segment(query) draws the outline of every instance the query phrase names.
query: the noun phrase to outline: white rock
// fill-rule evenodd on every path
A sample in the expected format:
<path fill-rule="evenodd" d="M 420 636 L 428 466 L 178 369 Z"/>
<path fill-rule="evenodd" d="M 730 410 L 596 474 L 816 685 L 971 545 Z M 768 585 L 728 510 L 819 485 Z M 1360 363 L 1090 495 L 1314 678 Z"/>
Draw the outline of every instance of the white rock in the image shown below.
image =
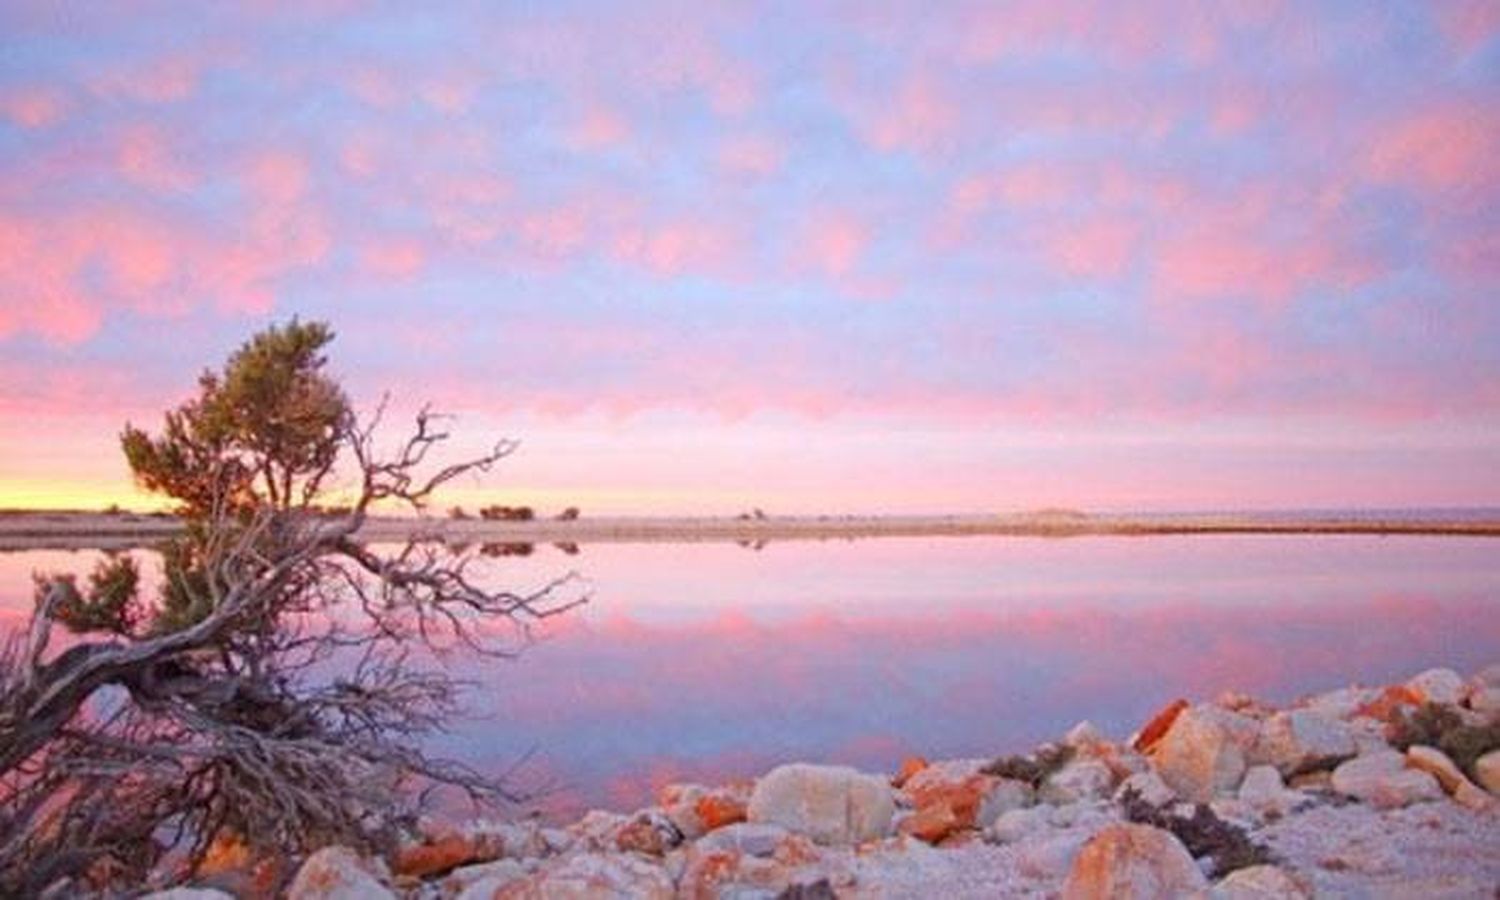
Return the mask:
<path fill-rule="evenodd" d="M 1406 682 L 1406 686 L 1417 692 L 1430 702 L 1448 705 L 1458 705 L 1464 691 L 1464 680 L 1458 673 L 1449 668 L 1432 668 L 1413 677 Z"/>
<path fill-rule="evenodd" d="M 1421 801 L 1442 799 L 1444 794 L 1437 780 L 1429 773 L 1406 767 L 1404 754 L 1394 751 L 1383 751 L 1360 756 L 1343 763 L 1333 771 L 1332 786 L 1336 791 L 1357 798 L 1379 808 L 1394 808 Z"/>
<path fill-rule="evenodd" d="M 1311 710 L 1302 709 L 1272 714 L 1262 726 L 1259 738 L 1248 758 L 1253 764 L 1268 763 L 1275 766 L 1285 775 L 1316 762 L 1351 756 L 1357 752 L 1353 731 L 1346 723 Z"/>
<path fill-rule="evenodd" d="M 1162 779 L 1155 771 L 1146 771 L 1129 776 L 1121 784 L 1114 795 L 1117 800 L 1121 799 L 1127 791 L 1133 791 L 1144 801 L 1153 806 L 1165 806 L 1177 800 L 1177 794 Z"/>
<path fill-rule="evenodd" d="M 1259 765 L 1249 768 L 1239 790 L 1238 798 L 1260 815 L 1286 815 L 1303 795 L 1298 792 L 1287 789 L 1278 770 L 1271 765 Z"/>
<path fill-rule="evenodd" d="M 1352 717 L 1359 708 L 1379 696 L 1380 690 L 1358 687 L 1347 687 L 1312 696 L 1300 704 L 1300 708 L 1332 719 L 1346 719 Z"/>
<path fill-rule="evenodd" d="M 1216 719 L 1222 710 L 1207 714 L 1199 707 L 1188 707 L 1178 715 L 1171 727 L 1153 749 L 1150 756 L 1152 764 L 1164 782 L 1182 798 L 1196 802 L 1207 802 L 1218 792 L 1232 790 L 1237 786 L 1245 770 L 1245 756 L 1239 744 L 1227 727 Z"/>
<path fill-rule="evenodd" d="M 1032 878 L 1057 878 L 1069 872 L 1089 837 L 1082 832 L 1070 831 L 1051 834 L 1022 843 L 1017 847 L 1017 867 L 1022 874 Z"/>
<path fill-rule="evenodd" d="M 1168 832 L 1149 826 L 1123 823 L 1107 827 L 1092 838 L 1077 854 L 1061 893 L 1063 900 L 1138 900 L 1206 896 L 1210 884 L 1180 841 Z"/>
<path fill-rule="evenodd" d="M 731 851 L 746 855 L 763 857 L 772 855 L 779 843 L 791 833 L 784 827 L 773 824 L 744 822 L 731 824 L 712 831 L 697 842 L 695 846 L 704 851 Z"/>
<path fill-rule="evenodd" d="M 1101 731 L 1089 721 L 1085 720 L 1077 724 L 1067 732 L 1062 742 L 1066 746 L 1078 749 L 1108 742 Z"/>
<path fill-rule="evenodd" d="M 1216 900 L 1302 900 L 1309 895 L 1282 869 L 1273 865 L 1257 865 L 1236 870 L 1228 875 L 1215 886 L 1211 896 Z"/>
<path fill-rule="evenodd" d="M 1008 811 L 999 816 L 986 832 L 992 841 L 999 843 L 1014 843 L 1032 835 L 1040 833 L 1050 828 L 1053 808 L 1047 805 L 1041 805 Z"/>
<path fill-rule="evenodd" d="M 588 900 L 612 898 L 639 898 L 643 900 L 672 900 L 675 893 L 673 881 L 663 866 L 631 853 L 598 854 L 580 853 L 564 857 L 523 881 L 509 886 L 515 896 L 526 897 Z"/>
<path fill-rule="evenodd" d="M 1468 697 L 1468 705 L 1470 709 L 1487 716 L 1493 716 L 1500 712 L 1500 687 L 1484 686 L 1472 690 Z"/>
<path fill-rule="evenodd" d="M 517 860 L 507 859 L 484 864 L 455 869 L 443 882 L 445 895 L 453 896 L 457 900 L 490 900 L 499 891 L 528 877 L 527 870 Z"/>
<path fill-rule="evenodd" d="M 795 763 L 777 767 L 757 781 L 749 803 L 747 819 L 752 822 L 777 824 L 824 844 L 858 843 L 886 836 L 890 832 L 895 806 L 893 793 L 885 779 L 860 773 L 852 768 Z"/>
<path fill-rule="evenodd" d="M 1074 759 L 1047 777 L 1040 788 L 1039 797 L 1042 801 L 1061 805 L 1108 796 L 1115 780 L 1110 768 L 1101 761 L 1093 759 Z"/>
<path fill-rule="evenodd" d="M 1500 750 L 1495 750 L 1487 753 L 1477 759 L 1474 766 L 1477 783 L 1492 794 L 1500 795 Z"/>
<path fill-rule="evenodd" d="M 234 896 L 218 889 L 183 887 L 179 887 L 144 895 L 138 900 L 235 900 Z"/>
<path fill-rule="evenodd" d="M 1013 779 L 999 778 L 984 794 L 976 814 L 975 826 L 980 829 L 987 828 L 1006 812 L 1030 806 L 1035 798 L 1034 792 L 1029 784 Z"/>
<path fill-rule="evenodd" d="M 1113 805 L 1086 801 L 1053 807 L 1050 817 L 1051 824 L 1058 827 L 1097 828 L 1119 819 L 1119 815 Z"/>
<path fill-rule="evenodd" d="M 303 863 L 286 894 L 288 900 L 395 900 L 395 896 L 380 880 L 378 867 L 348 847 L 330 846 L 315 852 Z"/>

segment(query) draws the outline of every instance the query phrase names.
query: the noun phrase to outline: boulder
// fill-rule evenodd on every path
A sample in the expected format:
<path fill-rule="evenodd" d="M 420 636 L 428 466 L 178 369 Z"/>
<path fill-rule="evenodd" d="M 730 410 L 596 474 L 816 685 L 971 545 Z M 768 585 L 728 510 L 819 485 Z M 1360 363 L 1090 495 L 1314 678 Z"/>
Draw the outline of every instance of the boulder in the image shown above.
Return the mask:
<path fill-rule="evenodd" d="M 1186 699 L 1176 699 L 1156 713 L 1140 730 L 1132 741 L 1132 748 L 1143 753 L 1148 753 L 1172 726 L 1178 716 L 1191 705 Z"/>
<path fill-rule="evenodd" d="M 659 857 L 683 842 L 683 834 L 666 814 L 658 810 L 646 810 L 638 813 L 615 832 L 614 842 L 619 851 L 636 852 Z"/>
<path fill-rule="evenodd" d="M 712 788 L 694 784 L 672 784 L 663 789 L 658 798 L 663 811 L 686 839 L 695 839 L 705 833 L 732 823 L 745 821 L 750 790 L 748 785 L 733 785 Z"/>
<path fill-rule="evenodd" d="M 895 808 L 893 792 L 885 780 L 860 773 L 852 768 L 795 763 L 777 767 L 757 781 L 748 806 L 747 819 L 751 822 L 778 824 L 825 844 L 859 843 L 889 834 Z"/>
<path fill-rule="evenodd" d="M 1421 693 L 1405 685 L 1394 685 L 1382 689 L 1356 709 L 1354 715 L 1389 724 L 1408 711 L 1419 707 L 1424 699 Z"/>
<path fill-rule="evenodd" d="M 1010 810 L 1000 815 L 986 831 L 987 838 L 997 843 L 1015 843 L 1027 837 L 1050 829 L 1053 807 L 1043 805 Z"/>
<path fill-rule="evenodd" d="M 1036 839 L 1019 844 L 1016 853 L 1016 865 L 1021 874 L 1030 878 L 1051 880 L 1063 877 L 1069 873 L 1088 839 L 1087 835 L 1078 831 L 1061 831 L 1047 834 Z"/>
<path fill-rule="evenodd" d="M 1339 792 L 1356 798 L 1380 808 L 1395 808 L 1421 801 L 1442 799 L 1444 795 L 1437 779 L 1427 772 L 1407 767 L 1404 755 L 1395 751 L 1381 751 L 1354 758 L 1338 766 L 1332 774 L 1332 787 Z"/>
<path fill-rule="evenodd" d="M 920 756 L 912 756 L 904 759 L 898 772 L 892 780 L 893 787 L 901 788 L 915 775 L 929 766 L 929 761 Z"/>
<path fill-rule="evenodd" d="M 138 900 L 236 900 L 233 895 L 220 890 L 208 888 L 180 887 L 144 895 Z"/>
<path fill-rule="evenodd" d="M 1108 796 L 1115 783 L 1114 773 L 1106 763 L 1093 759 L 1074 759 L 1047 777 L 1044 781 L 1039 792 L 1040 800 L 1055 804 L 1068 804 Z"/>
<path fill-rule="evenodd" d="M 1206 896 L 1209 889 L 1207 880 L 1180 841 L 1169 832 L 1146 825 L 1120 823 L 1104 828 L 1085 844 L 1072 864 L 1061 894 L 1063 900 L 1144 900 L 1151 898 Z"/>
<path fill-rule="evenodd" d="M 1033 798 L 1029 784 L 985 774 L 981 771 L 986 764 L 985 760 L 953 760 L 928 765 L 906 780 L 903 791 L 916 812 L 901 822 L 899 831 L 932 843 L 942 840 L 960 830 L 987 827 L 1005 811 L 1027 805 Z"/>
<path fill-rule="evenodd" d="M 1169 729 L 1152 748 L 1149 754 L 1153 766 L 1164 782 L 1183 799 L 1195 802 L 1207 802 L 1218 792 L 1232 790 L 1237 787 L 1245 769 L 1245 755 L 1230 731 L 1211 714 L 1204 714 L 1196 707 L 1189 707 L 1178 714 Z"/>
<path fill-rule="evenodd" d="M 1420 695 L 1424 701 L 1447 705 L 1458 705 L 1464 693 L 1465 687 L 1463 678 L 1454 670 L 1446 668 L 1434 668 L 1425 671 L 1409 679 L 1404 685 Z"/>
<path fill-rule="evenodd" d="M 1489 717 L 1493 717 L 1500 713 L 1500 688 L 1489 686 L 1483 686 L 1472 689 L 1467 698 L 1468 707 L 1476 712 Z"/>
<path fill-rule="evenodd" d="M 620 832 L 630 821 L 630 817 L 609 811 L 599 810 L 590 810 L 582 818 L 568 826 L 566 830 L 573 840 L 573 846 L 578 849 L 596 851 L 608 851 L 616 849 L 616 840 Z"/>
<path fill-rule="evenodd" d="M 1298 792 L 1287 789 L 1279 772 L 1273 765 L 1256 765 L 1247 771 L 1239 789 L 1238 799 L 1261 816 L 1270 815 L 1281 816 L 1289 812 L 1302 795 Z"/>
<path fill-rule="evenodd" d="M 1357 687 L 1347 687 L 1316 695 L 1305 700 L 1299 704 L 1301 709 L 1333 719 L 1346 719 L 1355 715 L 1361 708 L 1375 699 L 1379 694 L 1379 690 Z"/>
<path fill-rule="evenodd" d="M 1213 900 L 1302 900 L 1310 895 L 1285 871 L 1275 865 L 1257 865 L 1235 870 L 1215 885 L 1212 894 Z"/>
<path fill-rule="evenodd" d="M 499 854 L 485 854 L 477 842 L 468 836 L 453 832 L 435 839 L 400 848 L 395 855 L 392 868 L 395 874 L 420 878 L 442 873 L 467 864 L 493 858 Z"/>
<path fill-rule="evenodd" d="M 383 883 L 379 866 L 348 847 L 330 846 L 315 852 L 301 866 L 287 892 L 287 900 L 395 900 L 395 894 Z"/>
<path fill-rule="evenodd" d="M 494 900 L 601 900 L 672 900 L 675 892 L 672 879 L 661 865 L 632 854 L 610 854 L 580 853 L 562 858 L 555 863 L 524 879 L 506 884 L 493 895 Z"/>
<path fill-rule="evenodd" d="M 718 829 L 699 840 L 695 846 L 704 852 L 723 851 L 752 856 L 771 857 L 782 842 L 792 833 L 778 825 L 746 822 L 733 824 Z"/>
<path fill-rule="evenodd" d="M 1500 750 L 1495 750 L 1481 756 L 1474 762 L 1474 774 L 1479 785 L 1492 794 L 1500 795 Z"/>
<path fill-rule="evenodd" d="M 1107 743 L 1107 739 L 1099 729 L 1090 722 L 1085 720 L 1077 724 L 1067 732 L 1062 741 L 1063 745 L 1079 750 Z"/>
<path fill-rule="evenodd" d="M 452 871 L 441 883 L 443 895 L 461 900 L 487 900 L 502 888 L 527 877 L 527 870 L 517 861 L 510 858 L 496 861 L 462 867 Z"/>
<path fill-rule="evenodd" d="M 1494 806 L 1494 798 L 1470 781 L 1452 760 L 1440 750 L 1424 745 L 1414 745 L 1408 748 L 1406 755 L 1406 764 L 1411 768 L 1427 772 L 1437 779 L 1442 788 L 1459 804 L 1475 811 L 1487 810 Z"/>
<path fill-rule="evenodd" d="M 1117 800 L 1122 799 L 1126 793 L 1132 791 L 1145 802 L 1153 806 L 1163 807 L 1177 800 L 1177 795 L 1161 778 L 1155 771 L 1146 771 L 1129 776 L 1120 785 L 1115 794 Z"/>
<path fill-rule="evenodd" d="M 1354 755 L 1357 750 L 1353 732 L 1344 722 L 1311 710 L 1302 709 L 1274 714 L 1263 723 L 1258 740 L 1249 754 L 1249 761 L 1256 764 L 1264 763 L 1276 766 L 1283 775 L 1290 775 L 1311 767 L 1319 767 Z"/>

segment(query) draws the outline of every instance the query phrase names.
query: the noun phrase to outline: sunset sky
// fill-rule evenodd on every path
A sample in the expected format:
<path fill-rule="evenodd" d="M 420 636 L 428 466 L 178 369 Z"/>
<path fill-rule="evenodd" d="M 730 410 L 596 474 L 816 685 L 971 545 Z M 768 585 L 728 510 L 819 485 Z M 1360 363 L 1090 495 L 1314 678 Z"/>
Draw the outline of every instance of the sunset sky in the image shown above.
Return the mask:
<path fill-rule="evenodd" d="M 0 3 L 0 507 L 138 505 L 115 439 L 126 418 L 149 427 L 254 330 L 295 315 L 333 323 L 332 366 L 365 409 L 387 389 L 406 410 L 425 400 L 454 413 L 462 451 L 501 434 L 521 438 L 522 452 L 483 482 L 462 484 L 453 502 L 517 501 L 597 512 L 943 512 L 1066 506 L 1108 510 L 1500 504 L 1500 2 L 1267 2 L 585 3 L 213 3 Z"/>

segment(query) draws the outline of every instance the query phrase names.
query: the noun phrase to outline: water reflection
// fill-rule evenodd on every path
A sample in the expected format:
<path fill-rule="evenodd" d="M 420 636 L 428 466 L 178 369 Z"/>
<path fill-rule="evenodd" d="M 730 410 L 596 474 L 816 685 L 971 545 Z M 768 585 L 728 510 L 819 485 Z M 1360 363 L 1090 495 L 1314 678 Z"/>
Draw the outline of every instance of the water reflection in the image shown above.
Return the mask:
<path fill-rule="evenodd" d="M 591 545 L 585 548 L 497 545 L 483 559 L 496 583 L 527 588 L 574 567 L 593 580 L 595 601 L 574 615 L 546 624 L 524 656 L 513 662 L 450 659 L 446 664 L 477 682 L 472 718 L 440 742 L 440 749 L 485 765 L 505 766 L 535 748 L 532 776 L 553 776 L 571 788 L 549 801 L 554 809 L 639 805 L 655 785 L 674 779 L 746 777 L 787 758 L 842 761 L 874 769 L 889 769 L 908 751 L 934 756 L 990 755 L 1055 736 L 1082 717 L 1121 737 L 1166 699 L 1236 688 L 1279 701 L 1328 685 L 1395 680 L 1435 663 L 1471 669 L 1500 659 L 1500 555 L 1491 539 L 1350 537 L 1162 537 L 1069 539 L 918 539 L 772 544 L 750 554 L 733 545 Z M 0 556 L 0 617 L 15 619 L 28 609 L 31 569 L 86 570 L 95 554 L 45 551 Z"/>

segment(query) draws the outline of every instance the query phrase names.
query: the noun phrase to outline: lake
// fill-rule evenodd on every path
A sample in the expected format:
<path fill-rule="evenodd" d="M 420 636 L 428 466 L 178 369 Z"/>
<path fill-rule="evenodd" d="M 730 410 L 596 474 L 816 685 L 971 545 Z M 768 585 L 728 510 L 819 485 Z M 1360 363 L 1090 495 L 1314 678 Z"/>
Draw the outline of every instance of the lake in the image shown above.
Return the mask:
<path fill-rule="evenodd" d="M 1206 697 L 1233 688 L 1276 702 L 1354 682 L 1387 683 L 1439 664 L 1467 672 L 1500 659 L 1500 539 L 1437 537 L 1186 536 L 1137 538 L 950 538 L 774 543 L 758 549 L 728 544 L 597 544 L 570 554 L 549 546 L 488 562 L 497 586 L 530 587 L 573 568 L 591 580 L 593 601 L 546 626 L 517 660 L 451 660 L 454 671 L 475 681 L 470 717 L 433 743 L 441 751 L 496 770 L 530 753 L 523 777 L 561 786 L 543 805 L 559 816 L 592 806 L 635 809 L 663 782 L 751 777 L 786 760 L 843 762 L 874 771 L 892 771 L 906 754 L 941 757 L 986 756 L 1027 749 L 1086 718 L 1120 739 L 1175 696 Z M 0 625 L 21 618 L 29 608 L 32 569 L 86 571 L 97 552 L 27 551 L 0 554 Z"/>

